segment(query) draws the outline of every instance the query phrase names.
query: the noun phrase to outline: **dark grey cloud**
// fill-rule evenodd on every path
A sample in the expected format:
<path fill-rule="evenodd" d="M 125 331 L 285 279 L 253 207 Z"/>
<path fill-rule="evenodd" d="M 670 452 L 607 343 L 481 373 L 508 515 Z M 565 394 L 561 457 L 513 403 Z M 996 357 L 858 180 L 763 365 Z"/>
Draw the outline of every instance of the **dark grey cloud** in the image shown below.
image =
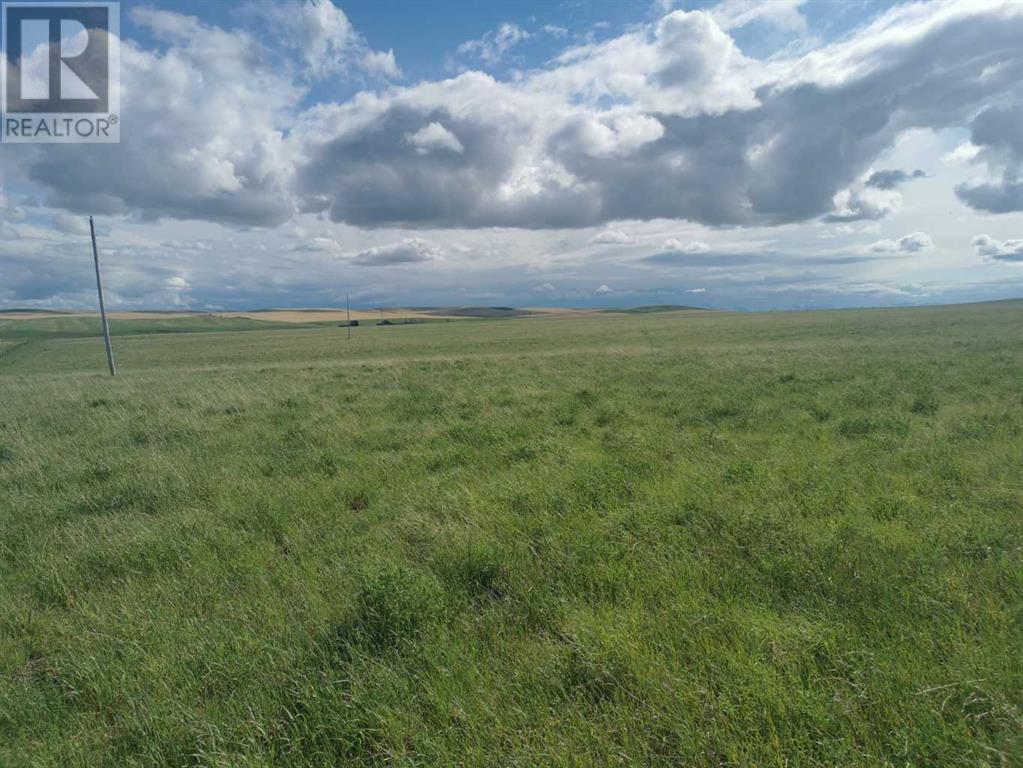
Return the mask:
<path fill-rule="evenodd" d="M 562 198 L 564 203 L 575 202 L 568 209 L 585 224 L 592 225 L 611 220 L 669 218 L 683 218 L 715 225 L 737 225 L 751 220 L 748 196 L 750 174 L 745 155 L 746 149 L 762 131 L 758 114 L 731 111 L 719 116 L 682 117 L 660 114 L 653 115 L 665 127 L 662 138 L 644 145 L 626 157 L 595 154 L 586 151 L 584 132 L 587 126 L 581 121 L 572 121 L 552 136 L 548 144 L 548 152 L 583 183 Z M 673 165 L 669 160 L 680 155 L 685 156 L 685 163 Z M 571 226 L 571 218 L 565 217 L 560 226 Z"/>
<path fill-rule="evenodd" d="M 1000 181 L 977 184 L 960 184 L 955 187 L 955 193 L 963 202 L 975 209 L 990 213 L 1006 213 L 1023 211 L 1023 179 L 1019 179 L 1015 174 L 1005 174 Z"/>
<path fill-rule="evenodd" d="M 775 222 L 794 221 L 825 213 L 831 198 L 841 189 L 850 185 L 881 152 L 890 147 L 900 132 L 912 128 L 938 129 L 964 124 L 972 113 L 998 95 L 1020 91 L 1019 81 L 1013 79 L 1013 71 L 1023 59 L 1015 29 L 994 14 L 963 19 L 936 27 L 908 44 L 883 47 L 870 53 L 870 73 L 829 88 L 808 84 L 784 90 L 772 89 L 762 95 L 771 142 L 750 185 L 754 210 L 770 215 Z"/>
<path fill-rule="evenodd" d="M 977 114 L 971 125 L 971 142 L 980 149 L 977 159 L 985 161 L 990 170 L 1001 175 L 986 182 L 958 185 L 954 190 L 960 200 L 975 209 L 990 213 L 1004 213 L 1023 211 L 1023 101 L 1017 95 L 1008 105 L 990 107 Z M 1023 71 L 1016 67 L 1018 75 L 1023 79 Z"/>
<path fill-rule="evenodd" d="M 1023 157 L 1023 104 L 1015 103 L 1010 105 L 989 107 L 978 114 L 971 124 L 971 142 L 977 146 L 1006 151 L 1014 158 Z"/>
<path fill-rule="evenodd" d="M 833 211 L 834 196 L 854 183 L 905 129 L 962 126 L 992 100 L 1019 96 L 1022 82 L 1014 77 L 1023 59 L 1016 26 L 996 14 L 959 17 L 931 27 L 905 44 L 880 46 L 863 54 L 862 74 L 822 85 L 810 79 L 764 85 L 756 91 L 757 107 L 694 115 L 650 111 L 644 116 L 659 125 L 659 135 L 622 151 L 615 146 L 622 136 L 606 117 L 580 109 L 559 121 L 557 114 L 509 116 L 493 106 L 505 96 L 497 84 L 480 82 L 476 88 L 458 90 L 459 111 L 428 102 L 394 104 L 356 131 L 320 145 L 299 173 L 302 193 L 325 201 L 332 219 L 362 226 L 512 226 L 538 229 L 590 226 L 626 219 L 682 218 L 715 226 L 778 225 L 825 216 L 830 222 L 882 217 L 891 209 L 883 205 L 857 205 L 845 211 Z M 403 137 L 437 121 L 456 137 L 466 151 L 416 154 Z M 520 149 L 535 142 L 540 120 L 560 125 L 547 137 L 525 180 Z M 871 176 L 872 188 L 886 190 L 920 173 L 883 171 Z M 567 170 L 568 180 L 557 180 L 550 168 Z M 528 186 L 527 196 L 508 192 Z"/>
<path fill-rule="evenodd" d="M 926 176 L 925 172 L 919 169 L 909 172 L 899 169 L 878 170 L 871 174 L 865 182 L 866 186 L 884 190 L 892 190 L 913 179 L 922 178 Z"/>
<path fill-rule="evenodd" d="M 310 150 L 308 161 L 299 168 L 298 191 L 307 201 L 307 208 L 324 207 L 332 220 L 367 226 L 399 224 L 410 227 L 484 223 L 482 210 L 493 190 L 513 171 L 518 144 L 526 137 L 521 128 L 496 121 L 482 121 L 456 116 L 443 107 L 421 110 L 397 104 L 367 124 Z M 463 150 L 457 153 L 440 148 L 423 153 L 422 147 L 407 139 L 435 123 L 456 139 Z"/>
<path fill-rule="evenodd" d="M 276 226 L 291 218 L 293 211 L 285 193 L 268 189 L 236 189 L 200 194 L 194 189 L 194 180 L 184 175 L 176 186 L 173 181 L 180 169 L 163 168 L 154 155 L 129 143 L 124 154 L 106 153 L 94 150 L 88 153 L 72 153 L 60 148 L 36 160 L 29 169 L 29 179 L 49 189 L 46 205 L 82 215 L 136 215 L 143 219 L 173 218 L 202 220 L 244 226 Z M 133 169 L 124 165 L 129 154 L 139 161 Z"/>

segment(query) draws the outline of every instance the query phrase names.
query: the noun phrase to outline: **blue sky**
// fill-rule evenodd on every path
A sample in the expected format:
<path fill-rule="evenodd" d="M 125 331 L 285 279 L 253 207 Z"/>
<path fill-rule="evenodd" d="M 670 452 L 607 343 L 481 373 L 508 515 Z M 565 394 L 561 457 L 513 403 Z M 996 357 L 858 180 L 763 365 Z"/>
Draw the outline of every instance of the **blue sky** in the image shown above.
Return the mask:
<path fill-rule="evenodd" d="M 128 309 L 195 309 L 338 305 L 349 292 L 357 306 L 483 304 L 606 306 L 671 303 L 755 309 L 894 305 L 1009 298 L 1023 295 L 1023 5 L 995 0 L 921 3 L 723 0 L 719 2 L 422 2 L 294 0 L 283 2 L 131 2 L 121 2 L 122 139 L 119 145 L 0 145 L 0 307 L 92 308 L 85 217 L 98 217 L 112 306 Z"/>

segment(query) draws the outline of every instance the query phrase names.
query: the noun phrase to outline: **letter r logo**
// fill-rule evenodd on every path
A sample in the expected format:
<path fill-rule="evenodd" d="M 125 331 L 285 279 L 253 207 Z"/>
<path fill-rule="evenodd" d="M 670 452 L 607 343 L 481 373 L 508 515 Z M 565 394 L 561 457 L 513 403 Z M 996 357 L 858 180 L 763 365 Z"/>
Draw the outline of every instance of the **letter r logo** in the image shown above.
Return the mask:
<path fill-rule="evenodd" d="M 99 113 L 109 112 L 110 74 L 110 8 L 105 5 L 62 5 L 27 3 L 9 3 L 4 5 L 6 68 L 5 112 L 10 113 Z"/>

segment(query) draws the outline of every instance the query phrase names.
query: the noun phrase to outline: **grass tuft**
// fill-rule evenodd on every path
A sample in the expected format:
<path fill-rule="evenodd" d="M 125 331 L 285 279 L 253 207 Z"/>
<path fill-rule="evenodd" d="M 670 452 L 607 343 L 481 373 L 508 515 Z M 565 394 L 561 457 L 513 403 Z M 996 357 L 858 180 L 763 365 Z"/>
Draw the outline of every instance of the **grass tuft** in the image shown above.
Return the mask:
<path fill-rule="evenodd" d="M 366 568 L 360 573 L 356 582 L 352 615 L 339 627 L 338 636 L 345 642 L 361 644 L 375 650 L 398 646 L 412 642 L 427 628 L 441 621 L 444 609 L 444 592 L 435 578 L 419 570 L 390 563 L 379 563 Z"/>
<path fill-rule="evenodd" d="M 508 591 L 508 575 L 499 550 L 494 546 L 471 543 L 465 546 L 455 546 L 444 550 L 438 557 L 434 567 L 444 584 L 453 592 L 460 592 L 472 598 L 480 597 L 499 598 Z"/>

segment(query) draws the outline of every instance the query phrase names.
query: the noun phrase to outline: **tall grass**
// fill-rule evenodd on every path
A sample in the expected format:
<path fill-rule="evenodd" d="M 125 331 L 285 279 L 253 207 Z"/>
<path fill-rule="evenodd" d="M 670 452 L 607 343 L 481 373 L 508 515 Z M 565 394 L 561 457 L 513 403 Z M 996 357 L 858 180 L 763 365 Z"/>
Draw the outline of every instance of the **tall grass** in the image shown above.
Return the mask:
<path fill-rule="evenodd" d="M 115 338 L 122 376 L 104 378 L 101 341 L 35 338 L 0 359 L 0 765 L 865 765 L 1015 765 L 1023 755 L 1023 613 L 1023 390 L 1022 306 L 1019 302 L 939 309 L 762 315 L 587 317 L 360 328 L 350 346 L 337 328 Z"/>

